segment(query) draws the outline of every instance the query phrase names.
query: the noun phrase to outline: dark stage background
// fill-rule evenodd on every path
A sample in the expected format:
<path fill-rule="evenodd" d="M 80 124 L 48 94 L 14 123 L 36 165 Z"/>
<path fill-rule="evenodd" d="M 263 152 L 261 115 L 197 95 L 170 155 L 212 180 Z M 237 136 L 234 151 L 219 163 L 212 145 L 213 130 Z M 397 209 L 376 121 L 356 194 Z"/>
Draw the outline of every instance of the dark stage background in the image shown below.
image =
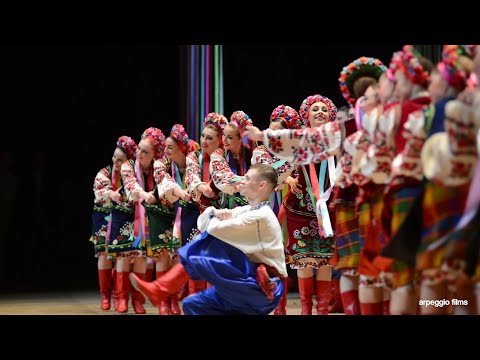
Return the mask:
<path fill-rule="evenodd" d="M 175 122 L 182 122 L 185 100 L 182 47 L 173 45 L 103 46 L 15 46 L 1 47 L 2 81 L 2 126 L 0 146 L 0 292 L 25 291 L 93 290 L 97 288 L 97 272 L 92 243 L 88 242 L 91 226 L 90 220 L 93 199 L 92 184 L 98 169 L 110 163 L 116 140 L 121 135 L 130 135 L 137 141 L 145 128 L 155 125 L 167 133 Z M 235 110 L 245 110 L 259 127 L 266 127 L 272 109 L 283 102 L 297 109 L 306 96 L 317 93 L 330 97 L 338 107 L 345 104 L 338 88 L 338 79 L 341 68 L 360 56 L 375 56 L 388 65 L 392 53 L 401 48 L 402 43 L 375 45 L 346 44 L 326 45 L 224 45 L 224 85 L 225 113 L 227 117 Z"/>

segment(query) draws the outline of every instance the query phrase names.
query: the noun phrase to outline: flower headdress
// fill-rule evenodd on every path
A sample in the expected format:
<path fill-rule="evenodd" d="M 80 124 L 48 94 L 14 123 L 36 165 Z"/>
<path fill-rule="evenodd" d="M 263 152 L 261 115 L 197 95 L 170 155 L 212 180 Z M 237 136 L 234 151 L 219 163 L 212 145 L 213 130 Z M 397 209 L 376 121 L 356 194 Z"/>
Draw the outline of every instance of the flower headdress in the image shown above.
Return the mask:
<path fill-rule="evenodd" d="M 331 121 L 335 121 L 337 114 L 337 109 L 333 102 L 328 98 L 321 95 L 317 94 L 315 95 L 309 96 L 305 99 L 303 101 L 300 107 L 299 114 L 305 125 L 305 126 L 310 127 L 310 123 L 308 118 L 309 110 L 312 105 L 317 102 L 321 102 L 325 103 L 328 109 L 329 116 Z"/>
<path fill-rule="evenodd" d="M 352 107 L 355 104 L 356 100 L 353 96 L 353 84 L 357 78 L 364 76 L 372 77 L 378 80 L 383 72 L 387 70 L 386 66 L 378 59 L 370 57 L 360 57 L 342 69 L 339 80 L 340 90 L 343 96 Z"/>
<path fill-rule="evenodd" d="M 118 138 L 116 146 L 126 153 L 129 160 L 133 160 L 135 156 L 136 148 L 137 150 L 137 145 L 135 142 L 131 137 L 127 136 L 122 136 Z"/>
<path fill-rule="evenodd" d="M 175 139 L 179 148 L 183 153 L 188 154 L 188 153 L 199 149 L 199 144 L 189 138 L 182 124 L 175 124 L 172 128 L 169 137 Z"/>
<path fill-rule="evenodd" d="M 274 119 L 279 118 L 284 119 L 287 125 L 287 128 L 292 129 L 299 129 L 304 125 L 297 111 L 291 107 L 283 105 L 280 105 L 275 108 L 271 114 L 270 121 L 276 120 Z"/>
<path fill-rule="evenodd" d="M 141 137 L 142 140 L 145 139 L 149 140 L 153 146 L 154 150 L 154 157 L 158 159 L 159 158 L 163 155 L 164 150 L 165 146 L 165 141 L 166 139 L 163 133 L 160 129 L 154 127 L 150 127 L 144 131 Z"/>

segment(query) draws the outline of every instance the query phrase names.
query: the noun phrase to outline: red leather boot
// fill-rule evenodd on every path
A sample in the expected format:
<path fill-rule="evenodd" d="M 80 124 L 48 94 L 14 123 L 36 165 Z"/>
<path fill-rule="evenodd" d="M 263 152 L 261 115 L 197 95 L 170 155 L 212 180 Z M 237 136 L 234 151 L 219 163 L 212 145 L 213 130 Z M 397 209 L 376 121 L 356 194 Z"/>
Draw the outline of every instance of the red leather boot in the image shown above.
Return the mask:
<path fill-rule="evenodd" d="M 330 295 L 331 281 L 325 281 L 317 280 L 316 283 L 316 294 L 317 305 L 316 307 L 318 316 L 319 315 L 328 315 L 328 306 L 330 298 Z"/>
<path fill-rule="evenodd" d="M 383 300 L 382 302 L 374 303 L 360 303 L 361 316 L 362 315 L 383 315 Z"/>
<path fill-rule="evenodd" d="M 383 304 L 383 315 L 390 315 L 390 300 L 384 300 L 382 304 Z"/>
<path fill-rule="evenodd" d="M 159 302 L 161 303 L 157 306 L 159 310 L 159 315 L 170 315 L 170 302 L 169 297 Z M 166 274 L 167 274 L 167 271 L 157 271 L 156 274 L 156 281 Z"/>
<path fill-rule="evenodd" d="M 259 285 L 261 289 L 269 300 L 272 301 L 274 300 L 274 295 L 277 288 L 277 285 L 273 282 L 271 280 L 267 270 L 264 264 L 262 264 L 257 267 L 256 272 L 256 278 Z"/>
<path fill-rule="evenodd" d="M 170 312 L 171 315 L 181 315 L 182 313 L 178 303 L 178 294 L 173 294 L 175 295 L 170 296 L 169 300 Z"/>
<path fill-rule="evenodd" d="M 115 311 L 119 312 L 118 311 L 118 303 L 119 301 L 117 287 L 117 271 L 113 269 L 112 274 L 113 283 L 112 294 L 113 302 Z"/>
<path fill-rule="evenodd" d="M 182 285 L 179 290 L 177 296 L 178 301 L 184 301 L 182 300 L 188 296 L 189 296 L 189 291 L 190 293 L 189 286 L 189 281 Z"/>
<path fill-rule="evenodd" d="M 146 311 L 143 305 L 145 303 L 145 299 L 141 293 L 134 288 L 133 287 L 131 288 L 132 292 L 132 305 L 136 314 L 144 314 L 147 312 Z M 136 276 L 140 279 L 145 280 L 146 274 L 144 273 L 135 273 Z"/>
<path fill-rule="evenodd" d="M 145 281 L 150 282 L 152 282 L 154 279 L 154 269 L 150 268 L 147 268 L 146 270 L 145 277 Z"/>
<path fill-rule="evenodd" d="M 360 307 L 358 295 L 358 290 L 349 290 L 351 291 L 342 292 L 341 295 L 344 311 L 345 315 L 360 315 Z"/>
<path fill-rule="evenodd" d="M 300 295 L 302 312 L 301 311 L 301 315 L 312 315 L 313 298 L 314 284 L 314 280 L 313 276 L 308 278 L 304 278 L 298 277 L 298 286 Z"/>
<path fill-rule="evenodd" d="M 188 281 L 189 295 L 205 290 L 207 288 L 207 284 L 206 281 L 202 280 L 190 280 Z"/>
<path fill-rule="evenodd" d="M 287 279 L 289 278 L 284 278 L 283 281 L 284 287 L 281 299 L 280 300 L 279 304 L 275 310 L 274 313 L 274 315 L 287 315 L 286 311 L 287 299 L 287 295 L 288 291 L 287 287 Z"/>
<path fill-rule="evenodd" d="M 117 272 L 117 277 L 116 275 L 117 280 L 116 282 L 117 286 L 118 306 L 116 310 L 120 313 L 124 313 L 128 312 L 128 299 L 131 287 L 131 284 L 129 278 L 129 272 Z"/>
<path fill-rule="evenodd" d="M 98 270 L 99 282 L 100 291 L 101 297 L 101 310 L 110 310 L 111 304 L 112 279 L 112 269 L 105 269 L 103 270 Z"/>
<path fill-rule="evenodd" d="M 340 290 L 340 280 L 338 279 L 332 279 L 331 283 L 330 292 L 330 298 L 329 302 L 328 311 L 330 313 L 342 313 L 344 312 L 343 307 Z"/>

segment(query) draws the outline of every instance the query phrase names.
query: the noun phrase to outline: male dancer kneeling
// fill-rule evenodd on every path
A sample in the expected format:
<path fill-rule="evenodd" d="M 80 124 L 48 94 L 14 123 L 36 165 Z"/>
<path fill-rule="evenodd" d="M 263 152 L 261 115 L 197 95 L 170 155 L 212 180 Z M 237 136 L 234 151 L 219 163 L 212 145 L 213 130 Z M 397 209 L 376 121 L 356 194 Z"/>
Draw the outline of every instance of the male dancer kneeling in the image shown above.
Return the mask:
<path fill-rule="evenodd" d="M 251 166 L 244 179 L 240 183 L 241 193 L 251 204 L 230 210 L 226 209 L 219 210 L 212 207 L 207 208 L 198 219 L 198 228 L 202 233 L 196 239 L 179 250 L 179 262 L 166 274 L 153 282 L 147 282 L 140 279 L 132 272 L 130 276 L 132 285 L 156 306 L 164 299 L 173 294 L 190 278 L 194 280 L 205 280 L 214 286 L 185 298 L 182 309 L 186 315 L 219 315 L 228 314 L 267 315 L 275 309 L 281 298 L 283 290 L 282 278 L 287 276 L 282 231 L 277 219 L 268 202 L 270 194 L 277 185 L 277 173 L 271 166 L 257 164 Z"/>

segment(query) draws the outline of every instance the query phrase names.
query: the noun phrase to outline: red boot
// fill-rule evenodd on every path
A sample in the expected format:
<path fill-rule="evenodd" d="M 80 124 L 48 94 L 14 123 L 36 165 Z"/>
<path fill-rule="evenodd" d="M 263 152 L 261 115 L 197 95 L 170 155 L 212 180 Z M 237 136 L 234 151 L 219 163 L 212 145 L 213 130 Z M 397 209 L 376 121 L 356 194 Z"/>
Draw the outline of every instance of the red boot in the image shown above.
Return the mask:
<path fill-rule="evenodd" d="M 188 281 L 189 295 L 205 290 L 207 287 L 206 281 L 202 280 L 190 280 Z"/>
<path fill-rule="evenodd" d="M 128 299 L 131 287 L 131 284 L 129 278 L 129 272 L 117 272 L 117 287 L 118 305 L 117 312 L 124 313 L 128 312 Z"/>
<path fill-rule="evenodd" d="M 274 313 L 274 315 L 287 315 L 286 311 L 287 299 L 287 291 L 288 293 L 287 284 L 287 279 L 289 278 L 284 278 L 283 281 L 284 287 L 281 299 L 280 300 L 279 304 L 275 310 Z"/>
<path fill-rule="evenodd" d="M 150 282 L 152 282 L 154 279 L 154 269 L 150 268 L 147 268 L 146 270 L 145 277 L 145 281 Z"/>
<path fill-rule="evenodd" d="M 308 278 L 304 278 L 298 277 L 298 286 L 301 300 L 301 304 L 302 310 L 301 315 L 312 315 L 313 297 L 314 284 L 314 280 L 313 276 Z"/>
<path fill-rule="evenodd" d="M 177 297 L 178 301 L 181 301 L 188 296 L 189 296 L 190 291 L 189 286 L 189 282 L 192 280 L 189 280 L 189 281 L 182 285 L 178 293 Z"/>
<path fill-rule="evenodd" d="M 384 300 L 383 303 L 383 315 L 390 315 L 390 300 Z"/>
<path fill-rule="evenodd" d="M 118 307 L 119 301 L 117 287 L 117 271 L 115 270 L 112 271 L 113 286 L 112 291 L 112 295 L 114 306 L 115 311 L 119 312 L 118 311 Z"/>
<path fill-rule="evenodd" d="M 358 295 L 358 290 L 349 290 L 351 291 L 342 292 L 341 295 L 344 311 L 345 315 L 360 315 L 360 307 Z"/>
<path fill-rule="evenodd" d="M 319 315 L 328 315 L 328 306 L 330 298 L 330 295 L 331 281 L 325 281 L 317 280 L 316 283 L 316 294 L 317 305 L 316 307 L 318 316 Z"/>
<path fill-rule="evenodd" d="M 171 315 L 170 308 L 170 298 L 165 299 L 167 300 L 162 300 L 159 305 L 158 307 L 159 311 L 158 314 L 161 315 Z"/>
<path fill-rule="evenodd" d="M 272 301 L 274 300 L 274 295 L 277 288 L 277 285 L 273 282 L 271 280 L 269 276 L 266 267 L 262 264 L 257 267 L 256 272 L 256 278 L 259 285 L 261 289 L 269 300 Z"/>
<path fill-rule="evenodd" d="M 374 303 L 360 303 L 361 316 L 362 315 L 382 315 L 383 313 L 383 300 L 382 302 Z"/>
<path fill-rule="evenodd" d="M 145 299 L 141 293 L 134 288 L 132 286 L 132 305 L 136 314 L 146 314 L 146 311 L 143 305 L 145 303 Z M 144 280 L 145 280 L 146 274 L 144 273 L 135 273 L 138 278 Z"/>
<path fill-rule="evenodd" d="M 98 273 L 99 279 L 99 283 L 101 298 L 101 310 L 110 310 L 111 304 L 112 279 L 112 270 L 110 269 L 100 270 L 99 268 Z"/>
<path fill-rule="evenodd" d="M 178 303 L 178 296 L 179 295 L 175 294 L 171 296 L 170 297 L 170 304 L 169 302 L 170 308 L 170 314 L 173 315 L 181 315 L 182 313 Z"/>
<path fill-rule="evenodd" d="M 158 315 L 170 315 L 170 299 L 169 297 L 164 300 L 163 299 L 158 307 L 159 311 Z M 167 274 L 168 271 L 157 271 L 156 274 L 156 279 L 159 279 L 166 274 Z"/>
<path fill-rule="evenodd" d="M 330 298 L 328 308 L 328 312 L 331 313 L 342 313 L 344 312 L 341 298 L 340 289 L 340 283 L 339 279 L 332 279 L 331 283 Z"/>

